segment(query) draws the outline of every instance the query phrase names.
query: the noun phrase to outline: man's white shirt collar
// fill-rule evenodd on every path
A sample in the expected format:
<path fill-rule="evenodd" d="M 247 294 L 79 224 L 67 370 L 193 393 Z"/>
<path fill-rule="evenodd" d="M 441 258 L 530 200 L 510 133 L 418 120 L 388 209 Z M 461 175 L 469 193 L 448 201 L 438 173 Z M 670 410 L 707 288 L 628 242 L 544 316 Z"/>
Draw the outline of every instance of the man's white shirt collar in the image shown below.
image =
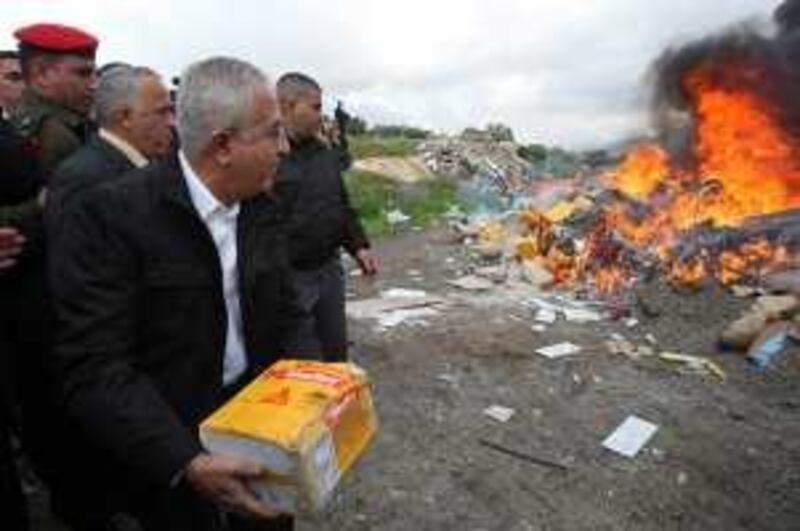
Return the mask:
<path fill-rule="evenodd" d="M 100 128 L 98 135 L 104 140 L 123 153 L 130 162 L 137 168 L 142 168 L 148 165 L 149 161 L 142 153 L 131 144 L 119 136 L 104 128 Z"/>
<path fill-rule="evenodd" d="M 213 194 L 192 168 L 191 165 L 183 152 L 179 150 L 179 162 L 186 181 L 190 196 L 193 204 L 202 220 L 208 220 L 210 217 L 218 212 L 227 216 L 237 216 L 239 211 L 239 203 L 227 206 L 220 202 Z"/>

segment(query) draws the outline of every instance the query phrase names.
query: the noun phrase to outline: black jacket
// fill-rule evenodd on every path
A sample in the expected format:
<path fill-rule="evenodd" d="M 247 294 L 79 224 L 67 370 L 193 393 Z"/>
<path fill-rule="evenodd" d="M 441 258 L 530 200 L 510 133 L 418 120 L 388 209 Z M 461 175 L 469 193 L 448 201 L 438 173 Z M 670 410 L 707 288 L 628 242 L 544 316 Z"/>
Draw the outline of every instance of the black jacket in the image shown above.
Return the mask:
<path fill-rule="evenodd" d="M 14 205 L 36 197 L 43 182 L 37 165 L 35 147 L 22 137 L 6 119 L 0 117 L 0 206 Z"/>
<path fill-rule="evenodd" d="M 86 192 L 95 186 L 117 179 L 135 168 L 130 161 L 121 151 L 97 135 L 93 135 L 86 144 L 58 165 L 50 180 L 45 211 L 45 220 L 48 225 L 56 225 L 64 210 L 77 199 L 85 196 Z"/>
<path fill-rule="evenodd" d="M 341 173 L 343 164 L 340 150 L 327 147 L 315 139 L 292 145 L 290 153 L 281 161 L 275 190 L 281 204 L 289 243 L 289 250 L 292 266 L 302 270 L 317 268 L 332 258 L 342 246 L 352 255 L 361 249 L 369 247 L 369 242 L 349 198 Z"/>
<path fill-rule="evenodd" d="M 129 465 L 141 471 L 144 476 L 165 486 L 201 449 L 197 436 L 197 424 L 219 404 L 222 397 L 222 373 L 226 328 L 226 315 L 219 257 L 208 230 L 195 211 L 176 160 L 136 170 L 111 186 L 101 186 L 65 213 L 60 239 L 52 244 L 50 272 L 59 323 L 55 354 L 61 373 L 67 406 L 89 434 Z M 266 196 L 243 204 L 238 220 L 238 256 L 240 296 L 246 348 L 251 374 L 265 368 L 278 358 L 283 331 L 295 314 L 284 245 Z"/>

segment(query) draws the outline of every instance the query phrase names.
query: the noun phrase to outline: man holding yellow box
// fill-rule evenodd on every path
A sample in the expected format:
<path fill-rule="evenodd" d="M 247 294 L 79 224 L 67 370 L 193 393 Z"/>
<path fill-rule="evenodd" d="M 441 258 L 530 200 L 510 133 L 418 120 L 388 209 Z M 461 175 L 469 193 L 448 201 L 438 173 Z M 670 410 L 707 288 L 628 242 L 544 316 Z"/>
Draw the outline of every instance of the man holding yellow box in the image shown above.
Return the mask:
<path fill-rule="evenodd" d="M 271 188 L 280 154 L 286 144 L 273 90 L 259 69 L 232 58 L 213 58 L 193 64 L 183 75 L 177 99 L 177 121 L 181 150 L 171 162 L 148 165 L 110 186 L 100 187 L 64 218 L 60 238 L 52 245 L 51 278 L 61 326 L 56 348 L 68 408 L 94 440 L 113 452 L 131 471 L 131 478 L 146 478 L 131 509 L 148 531 L 253 529 L 253 519 L 262 521 L 255 529 L 292 529 L 292 521 L 257 499 L 248 484 L 266 472 L 257 461 L 205 452 L 197 437 L 198 423 L 235 391 L 279 357 L 281 340 L 294 312 L 282 236 L 277 232 L 266 192 Z M 252 521 L 238 520 L 236 515 L 247 515 Z"/>

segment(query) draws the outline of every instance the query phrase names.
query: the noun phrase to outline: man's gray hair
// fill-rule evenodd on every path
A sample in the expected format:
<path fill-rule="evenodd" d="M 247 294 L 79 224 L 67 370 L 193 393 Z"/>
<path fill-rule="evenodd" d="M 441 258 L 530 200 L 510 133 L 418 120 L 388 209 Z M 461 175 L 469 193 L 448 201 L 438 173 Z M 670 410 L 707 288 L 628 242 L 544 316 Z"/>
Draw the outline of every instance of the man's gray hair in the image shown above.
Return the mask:
<path fill-rule="evenodd" d="M 95 110 L 97 122 L 100 127 L 112 127 L 119 118 L 119 113 L 127 109 L 133 108 L 136 104 L 141 86 L 141 80 L 146 77 L 159 77 L 157 73 L 148 67 L 138 67 L 122 63 L 118 63 L 103 69 L 99 79 L 95 95 Z"/>
<path fill-rule="evenodd" d="M 214 134 L 222 131 L 239 129 L 249 125 L 254 109 L 256 90 L 269 84 L 267 78 L 259 69 L 247 62 L 227 57 L 214 57 L 190 65 L 181 77 L 177 98 L 177 126 L 182 150 L 190 160 L 197 160 L 202 152 L 210 143 Z"/>

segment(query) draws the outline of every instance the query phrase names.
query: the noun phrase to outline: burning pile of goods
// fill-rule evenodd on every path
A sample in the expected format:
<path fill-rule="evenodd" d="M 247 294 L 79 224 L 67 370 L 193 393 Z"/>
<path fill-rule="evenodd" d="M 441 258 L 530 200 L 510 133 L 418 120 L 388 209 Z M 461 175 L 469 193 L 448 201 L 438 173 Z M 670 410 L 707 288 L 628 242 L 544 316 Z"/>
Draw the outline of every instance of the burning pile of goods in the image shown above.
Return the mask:
<path fill-rule="evenodd" d="M 659 140 L 639 145 L 628 153 L 621 163 L 598 178 L 601 185 L 596 192 L 578 191 L 572 201 L 564 201 L 547 210 L 533 209 L 518 211 L 516 223 L 490 221 L 477 228 L 477 241 L 484 248 L 501 247 L 508 257 L 546 269 L 555 285 L 582 285 L 598 293 L 618 292 L 644 276 L 661 275 L 678 285 L 695 286 L 712 281 L 728 284 L 757 281 L 766 273 L 792 264 L 800 237 L 800 109 L 797 100 L 798 76 L 787 59 L 791 47 L 782 41 L 740 31 L 666 52 L 655 65 L 654 118 Z"/>

